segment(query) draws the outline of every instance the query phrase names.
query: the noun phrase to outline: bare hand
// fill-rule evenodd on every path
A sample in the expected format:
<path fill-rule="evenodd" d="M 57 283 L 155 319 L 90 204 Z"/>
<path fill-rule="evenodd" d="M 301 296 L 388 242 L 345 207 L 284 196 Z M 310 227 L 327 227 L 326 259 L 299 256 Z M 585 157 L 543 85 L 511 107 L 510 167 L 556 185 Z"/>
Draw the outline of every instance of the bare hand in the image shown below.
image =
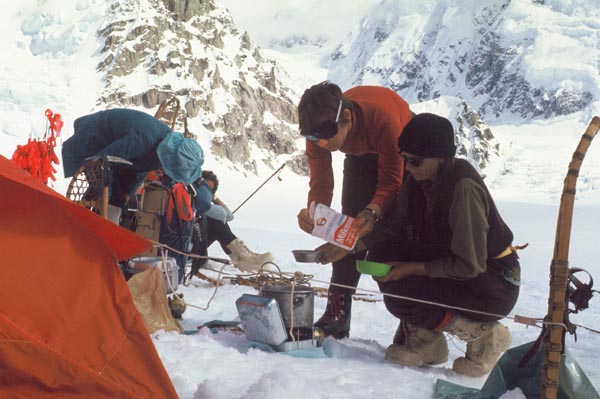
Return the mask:
<path fill-rule="evenodd" d="M 305 208 L 300 210 L 299 214 L 297 215 L 299 227 L 304 231 L 310 234 L 312 233 L 314 226 L 314 222 L 312 218 L 310 217 L 309 212 L 307 208 Z"/>
<path fill-rule="evenodd" d="M 377 282 L 381 282 L 398 281 L 410 276 L 416 276 L 418 275 L 422 276 L 426 275 L 425 270 L 425 264 L 422 262 L 402 262 L 397 261 L 393 262 L 385 262 L 392 267 L 389 273 L 381 277 L 373 277 Z"/>
<path fill-rule="evenodd" d="M 337 261 L 341 259 L 350 253 L 350 252 L 338 246 L 329 243 L 325 243 L 315 249 L 315 251 L 318 251 L 321 255 L 319 259 L 319 263 L 322 264 L 332 263 Z"/>
<path fill-rule="evenodd" d="M 225 206 L 224 202 L 219 198 L 215 196 L 213 199 L 213 202 L 217 205 L 221 206 Z"/>
<path fill-rule="evenodd" d="M 356 225 L 358 229 L 357 234 L 359 238 L 360 238 L 371 232 L 373 229 L 376 218 L 374 214 L 366 210 L 362 210 L 364 211 L 359 212 L 355 218 Z"/>

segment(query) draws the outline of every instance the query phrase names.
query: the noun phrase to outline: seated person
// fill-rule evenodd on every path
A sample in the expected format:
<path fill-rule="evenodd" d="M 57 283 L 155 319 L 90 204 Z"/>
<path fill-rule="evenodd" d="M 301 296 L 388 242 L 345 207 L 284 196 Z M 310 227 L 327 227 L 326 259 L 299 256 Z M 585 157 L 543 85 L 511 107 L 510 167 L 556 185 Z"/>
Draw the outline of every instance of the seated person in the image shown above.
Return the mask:
<path fill-rule="evenodd" d="M 229 255 L 234 266 L 243 271 L 253 272 L 258 271 L 266 264 L 273 261 L 274 257 L 270 252 L 259 254 L 253 252 L 232 232 L 228 222 L 232 221 L 234 216 L 225 203 L 215 196 L 219 183 L 217 176 L 211 171 L 203 171 L 202 175 L 204 182 L 211 190 L 213 195 L 212 204 L 207 212 L 198 214 L 194 226 L 193 242 L 192 253 L 203 256 L 207 256 L 207 248 L 217 240 L 225 253 Z M 207 259 L 203 259 L 195 258 L 192 265 L 192 270 L 196 271 L 207 263 Z"/>

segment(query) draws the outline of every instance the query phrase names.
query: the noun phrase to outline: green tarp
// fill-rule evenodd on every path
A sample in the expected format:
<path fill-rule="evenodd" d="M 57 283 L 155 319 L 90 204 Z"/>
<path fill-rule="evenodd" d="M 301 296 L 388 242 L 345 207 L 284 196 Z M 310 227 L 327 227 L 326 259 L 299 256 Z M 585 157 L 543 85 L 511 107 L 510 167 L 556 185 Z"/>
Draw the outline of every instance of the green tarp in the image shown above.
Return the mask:
<path fill-rule="evenodd" d="M 519 368 L 518 364 L 534 343 L 530 342 L 515 348 L 509 349 L 499 360 L 481 389 L 464 387 L 442 380 L 437 381 L 433 399 L 498 399 L 508 391 L 519 388 L 527 398 L 539 398 L 541 385 L 541 368 L 542 356 L 539 350 L 524 367 Z M 560 370 L 558 399 L 600 399 L 600 396 L 576 361 L 566 352 L 562 357 Z"/>

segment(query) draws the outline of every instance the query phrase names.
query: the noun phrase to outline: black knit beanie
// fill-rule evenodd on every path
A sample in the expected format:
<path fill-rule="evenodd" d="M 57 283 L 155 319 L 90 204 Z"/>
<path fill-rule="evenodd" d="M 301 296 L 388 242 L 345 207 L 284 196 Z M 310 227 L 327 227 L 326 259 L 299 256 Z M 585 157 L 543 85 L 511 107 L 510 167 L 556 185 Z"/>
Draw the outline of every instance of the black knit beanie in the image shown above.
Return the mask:
<path fill-rule="evenodd" d="M 428 158 L 440 158 L 453 157 L 456 152 L 456 146 L 454 142 L 454 130 L 452 125 L 448 119 L 429 113 L 422 113 L 413 117 L 404 128 L 402 133 L 398 140 L 398 147 L 400 151 L 404 151 L 417 156 Z"/>

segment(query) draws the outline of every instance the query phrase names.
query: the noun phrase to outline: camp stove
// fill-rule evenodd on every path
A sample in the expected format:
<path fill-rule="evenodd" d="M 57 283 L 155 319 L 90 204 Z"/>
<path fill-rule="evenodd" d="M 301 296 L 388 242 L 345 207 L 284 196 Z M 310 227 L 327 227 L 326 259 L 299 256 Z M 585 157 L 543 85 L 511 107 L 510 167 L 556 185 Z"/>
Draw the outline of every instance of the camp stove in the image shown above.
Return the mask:
<path fill-rule="evenodd" d="M 320 347 L 324 338 L 321 330 L 313 328 L 314 306 L 314 290 L 310 287 L 302 285 L 295 286 L 265 286 L 260 289 L 260 295 L 244 294 L 235 302 L 247 339 L 253 341 L 269 345 L 279 352 L 286 352 L 297 349 Z"/>
<path fill-rule="evenodd" d="M 164 258 L 160 257 L 137 257 L 130 260 L 123 270 L 126 273 L 126 277 L 142 272 L 149 267 L 157 267 L 162 273 L 165 285 L 166 293 L 170 294 L 176 291 L 178 287 L 178 279 L 179 267 L 177 266 L 175 258 L 171 257 Z"/>

